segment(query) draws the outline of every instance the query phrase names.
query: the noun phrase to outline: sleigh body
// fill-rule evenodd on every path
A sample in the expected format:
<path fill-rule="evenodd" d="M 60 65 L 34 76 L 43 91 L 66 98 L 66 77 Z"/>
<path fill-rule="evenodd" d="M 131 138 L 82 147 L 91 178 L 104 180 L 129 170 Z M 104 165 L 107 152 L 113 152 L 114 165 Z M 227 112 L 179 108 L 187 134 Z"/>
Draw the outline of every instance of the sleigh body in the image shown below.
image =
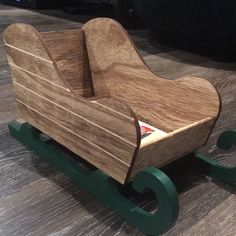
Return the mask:
<path fill-rule="evenodd" d="M 57 32 L 39 33 L 33 27 L 23 24 L 15 24 L 9 27 L 4 33 L 4 37 L 16 95 L 17 102 L 21 118 L 35 126 L 40 130 L 121 183 L 127 182 L 139 171 L 149 166 L 159 167 L 185 155 L 204 145 L 218 116 L 219 108 L 219 99 L 216 91 L 210 83 L 202 79 L 187 78 L 176 81 L 166 80 L 158 77 L 151 72 L 139 56 L 125 31 L 114 21 L 105 19 L 88 22 L 82 29 Z M 142 139 L 139 120 L 161 131 Z M 110 28 L 104 31 L 104 24 Z"/>

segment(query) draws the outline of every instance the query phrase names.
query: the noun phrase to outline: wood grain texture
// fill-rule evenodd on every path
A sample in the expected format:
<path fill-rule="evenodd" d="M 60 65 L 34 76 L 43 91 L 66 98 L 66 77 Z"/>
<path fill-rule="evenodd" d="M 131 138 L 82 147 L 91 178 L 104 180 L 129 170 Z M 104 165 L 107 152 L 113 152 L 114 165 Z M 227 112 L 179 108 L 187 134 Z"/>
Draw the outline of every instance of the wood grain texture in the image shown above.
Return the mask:
<path fill-rule="evenodd" d="M 139 171 L 148 167 L 149 166 L 154 166 L 158 164 L 160 167 L 165 165 L 172 161 L 173 161 L 190 153 L 193 151 L 193 147 L 199 148 L 205 144 L 207 140 L 209 134 L 209 130 L 211 130 L 214 124 L 215 120 L 210 118 L 201 121 L 197 124 L 193 124 L 192 126 L 188 126 L 182 129 L 176 131 L 169 134 L 165 137 L 157 142 L 154 142 L 148 145 L 142 146 L 139 151 L 138 155 L 131 171 L 131 177 L 135 176 Z"/>
<path fill-rule="evenodd" d="M 97 96 L 104 96 L 104 94 L 124 101 L 133 109 L 139 119 L 147 122 L 156 127 L 168 132 L 184 127 L 207 117 L 217 117 L 219 110 L 219 99 L 216 91 L 212 85 L 207 81 L 198 79 L 198 83 L 192 84 L 190 79 L 186 79 L 185 83 L 174 81 L 163 80 L 152 73 L 138 54 L 128 35 L 122 27 L 116 22 L 110 19 L 104 18 L 99 18 L 90 21 L 83 26 L 85 33 L 87 47 L 95 94 Z M 200 80 L 203 84 L 201 86 Z"/>
<path fill-rule="evenodd" d="M 51 60 L 45 48 L 40 41 L 38 36 L 37 34 L 34 30 L 34 28 L 29 25 L 24 24 L 16 23 L 7 28 L 3 35 L 5 42 L 6 42 L 13 47 L 15 47 L 23 51 L 34 54 L 34 55 L 45 59 L 46 60 Z"/>
<path fill-rule="evenodd" d="M 69 236 L 144 236 L 138 231 L 110 210 L 106 208 L 63 175 L 51 167 L 14 139 L 10 137 L 7 127 L 7 123 L 16 117 L 16 111 L 15 100 L 4 50 L 1 50 L 0 67 L 0 175 L 0 201 L 1 215 L 0 220 L 1 234 L 5 236 L 15 235 L 20 236 L 50 236 L 54 235 Z M 191 75 L 205 78 L 216 86 L 222 97 L 222 108 L 220 116 L 204 150 L 206 154 L 228 165 L 235 165 L 236 148 L 226 153 L 216 149 L 215 142 L 218 135 L 227 128 L 236 127 L 236 63 L 228 63 L 216 62 L 209 58 L 156 44 L 149 40 L 149 31 L 145 30 L 128 30 L 148 66 L 160 76 L 168 79 L 179 78 Z M 176 225 L 164 236 L 180 236 L 199 235 L 199 231 L 204 236 L 232 236 L 236 234 L 235 223 L 236 219 L 235 212 L 235 197 L 236 189 L 234 185 L 227 185 L 208 178 L 195 171 L 189 159 L 181 159 L 172 163 L 170 171 L 166 172 L 175 183 L 179 193 L 180 205 L 180 214 Z M 36 29 L 47 31 L 78 28 L 89 16 L 81 15 L 68 15 L 59 10 L 45 10 L 38 12 L 12 7 L 0 4 L 0 36 L 7 25 L 17 22 L 31 23 Z M 145 195 L 137 199 L 138 204 L 149 209 L 156 206 L 156 202 L 152 200 L 152 195 Z"/>
<path fill-rule="evenodd" d="M 114 107 L 109 105 L 112 103 L 109 99 L 100 99 L 88 103 L 85 99 L 80 99 L 69 92 L 69 91 L 53 85 L 42 79 L 38 77 L 20 69 L 13 66 L 11 68 L 12 76 L 16 82 L 31 90 L 35 91 L 38 95 L 44 98 L 51 100 L 73 112 L 83 116 L 86 119 L 96 124 L 102 124 L 102 127 L 119 136 L 125 136 L 128 141 L 132 143 L 136 142 L 133 119 L 130 115 L 131 114 L 127 107 L 122 105 L 118 102 L 113 101 L 116 106 L 117 112 Z M 101 100 L 105 105 L 99 105 Z M 113 120 L 114 124 L 112 126 L 110 121 Z M 79 106 L 76 105 L 79 101 Z M 106 104 L 108 100 L 108 107 Z M 123 126 L 125 122 L 126 126 Z"/>
<path fill-rule="evenodd" d="M 163 139 L 152 140 L 149 146 L 142 147 L 142 144 L 131 171 L 131 176 L 134 176 L 138 171 L 151 165 L 157 166 L 161 166 L 180 157 L 205 144 L 210 132 L 219 113 L 220 105 L 219 97 L 214 87 L 207 80 L 191 77 L 182 78 L 175 81 L 165 80 L 157 76 L 149 69 L 140 56 L 130 38 L 124 29 L 118 23 L 113 20 L 105 18 L 99 18 L 90 21 L 83 26 L 86 42 L 94 87 L 94 92 L 96 96 L 109 96 L 123 101 L 129 105 L 135 113 L 139 120 L 144 121 L 151 125 L 168 133 Z M 194 137 L 194 141 L 189 141 L 189 137 Z"/>
<path fill-rule="evenodd" d="M 116 136 L 98 124 L 89 122 L 90 121 L 85 118 L 69 110 L 65 107 L 59 106 L 56 105 L 48 99 L 41 97 L 33 91 L 17 83 L 14 83 L 18 103 L 27 104 L 33 109 L 37 111 L 41 114 L 45 114 L 47 118 L 51 120 L 60 127 L 60 126 L 65 128 L 76 134 L 80 137 L 95 145 L 101 148 L 109 154 L 110 153 L 115 159 L 122 160 L 126 163 L 130 163 L 132 155 L 130 155 L 133 151 L 136 145 L 128 141 L 117 135 Z"/>
<path fill-rule="evenodd" d="M 18 106 L 20 110 L 21 115 L 25 120 L 39 129 L 46 134 L 50 135 L 53 139 L 60 143 L 64 145 L 70 150 L 75 153 L 79 155 L 92 164 L 100 169 L 102 169 L 108 174 L 118 181 L 124 183 L 126 179 L 126 176 L 130 166 L 124 162 L 123 162 L 117 157 L 111 154 L 105 150 L 97 146 L 94 142 L 90 142 L 76 133 L 74 130 L 72 131 L 65 126 L 61 125 L 60 126 L 46 115 L 37 110 L 32 108 L 18 100 Z"/>
<path fill-rule="evenodd" d="M 93 89 L 90 70 L 88 59 L 83 30 L 79 29 L 75 30 L 70 30 L 55 32 L 45 32 L 41 34 L 51 54 L 55 61 L 58 66 L 58 68 L 62 75 L 68 83 L 70 87 L 77 95 L 85 97 L 89 97 L 93 96 Z"/>
<path fill-rule="evenodd" d="M 35 55 L 25 53 L 22 51 L 20 51 L 7 45 L 6 47 L 9 64 L 10 64 L 16 67 L 20 67 L 21 69 L 36 75 L 36 76 L 44 78 L 48 78 L 49 81 L 54 84 L 64 88 L 66 89 L 66 86 L 64 82 L 58 78 L 58 75 L 54 68 L 52 61 L 47 61 L 38 57 L 33 56 Z"/>
<path fill-rule="evenodd" d="M 189 234 L 196 235 L 194 234 L 205 235 L 211 233 L 210 235 L 220 235 L 231 236 L 235 234 L 236 230 L 236 226 L 235 222 L 236 216 L 236 196 L 232 195 L 227 198 L 226 199 L 223 203 L 219 204 L 216 208 L 213 209 L 196 224 L 191 227 L 186 231 L 186 235 Z M 219 226 L 217 227 L 216 228 L 215 221 L 219 221 Z"/>
<path fill-rule="evenodd" d="M 121 113 L 125 110 L 124 106 L 120 109 L 121 105 L 117 108 L 113 105 L 121 102 L 114 102 L 111 108 L 107 104 L 94 103 L 91 99 L 87 100 L 75 93 L 69 82 L 62 75 L 39 33 L 32 27 L 22 24 L 9 26 L 4 33 L 4 39 L 6 46 L 9 64 L 11 68 L 19 110 L 22 118 L 35 126 L 39 129 L 94 165 L 107 173 L 120 182 L 125 183 L 133 158 L 140 141 L 139 128 L 137 124 L 137 120 L 134 113 L 125 105 L 126 108 L 125 114 Z M 9 35 L 13 26 L 15 33 L 19 27 L 19 32 L 24 38 L 24 27 L 33 35 L 33 40 L 38 37 L 38 45 L 44 46 L 44 54 L 39 52 L 35 49 L 30 52 L 24 51 L 30 39 L 22 47 L 23 42 L 19 40 L 20 47 L 18 49 L 16 40 L 13 47 L 8 41 Z M 115 132 L 110 131 L 114 129 L 114 125 L 111 129 L 111 121 L 119 120 L 115 126 Z M 87 57 L 83 53 L 81 57 Z M 101 118 L 96 118 L 101 114 Z"/>
<path fill-rule="evenodd" d="M 217 92 L 210 83 L 202 79 L 195 83 L 195 78 L 186 78 L 175 81 L 167 81 L 158 77 L 151 72 L 138 54 L 133 44 L 127 34 L 117 22 L 108 19 L 98 18 L 85 24 L 84 30 L 73 30 L 56 33 L 52 32 L 41 34 L 29 25 L 19 24 L 10 26 L 4 33 L 9 64 L 11 68 L 19 107 L 24 110 L 22 118 L 36 124 L 35 113 L 41 114 L 57 125 L 64 133 L 66 128 L 71 134 L 77 134 L 79 140 L 83 139 L 88 142 L 87 153 L 83 152 L 86 147 L 78 147 L 76 154 L 80 155 L 97 167 L 105 171 L 120 182 L 124 183 L 129 180 L 139 171 L 151 165 L 159 167 L 180 157 L 203 145 L 210 133 L 219 111 L 219 100 Z M 141 141 L 140 130 L 136 116 L 141 120 L 167 132 L 166 137 L 154 139 L 145 146 Z M 8 42 L 9 35 L 16 33 L 18 27 L 23 39 L 26 31 L 34 35 L 32 42 L 38 38 L 37 44 L 30 53 L 27 48 L 30 38 L 26 38 L 26 45 L 22 40 L 18 40 L 19 48 L 16 41 Z M 100 107 L 107 109 L 114 117 L 117 113 L 125 122 L 118 122 L 122 127 L 116 126 L 111 133 L 109 126 L 115 121 L 111 116 L 108 124 L 105 120 L 106 114 L 100 117 L 100 122 L 94 123 L 94 116 L 98 116 Z M 103 163 L 96 163 L 91 155 L 91 144 L 103 151 Z M 120 170 L 119 175 L 113 172 L 114 167 L 111 163 L 105 164 L 105 156 L 121 162 L 126 167 Z M 46 133 L 70 149 L 76 150 L 68 141 L 71 137 L 64 136 L 59 138 L 50 131 Z M 67 93 L 68 98 L 62 99 L 60 89 Z M 164 151 L 171 144 L 176 146 L 172 151 Z M 120 134 L 120 130 L 129 129 L 128 135 Z M 29 119 L 31 112 L 25 113 L 26 108 L 32 111 L 33 119 Z M 38 53 L 39 47 L 44 47 L 44 53 Z M 194 142 L 188 142 L 190 136 L 195 137 Z M 38 125 L 40 129 L 47 130 L 42 125 Z M 60 92 L 56 93 L 54 87 L 58 88 Z M 89 67 L 91 68 L 93 87 Z M 62 48 L 63 40 L 67 42 Z M 40 78 L 39 84 L 34 82 Z M 90 97 L 86 101 L 83 97 Z M 95 93 L 95 98 L 90 96 Z M 128 141 L 131 136 L 132 142 Z M 114 99 L 109 101 L 108 97 Z M 141 142 L 141 148 L 138 149 Z M 57 40 L 53 40 L 56 36 Z"/>

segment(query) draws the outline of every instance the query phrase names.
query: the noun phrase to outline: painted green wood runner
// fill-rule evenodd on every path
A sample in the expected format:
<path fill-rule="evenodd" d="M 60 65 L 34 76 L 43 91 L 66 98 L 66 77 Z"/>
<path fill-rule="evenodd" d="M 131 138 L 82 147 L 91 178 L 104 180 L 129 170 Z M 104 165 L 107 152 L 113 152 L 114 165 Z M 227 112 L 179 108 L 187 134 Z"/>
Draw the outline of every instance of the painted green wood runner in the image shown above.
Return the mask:
<path fill-rule="evenodd" d="M 133 202 L 125 197 L 120 190 L 131 187 L 128 185 L 122 186 L 114 180 L 101 171 L 93 167 L 78 157 L 74 158 L 72 153 L 53 141 L 41 139 L 41 132 L 29 124 L 25 123 L 21 124 L 15 121 L 9 124 L 9 130 L 11 135 L 36 153 L 41 157 L 47 160 L 49 163 L 69 177 L 97 199 L 107 206 L 111 208 L 130 223 L 135 226 L 141 231 L 148 235 L 159 235 L 169 230 L 174 224 L 177 218 L 179 210 L 178 194 L 174 185 L 167 175 L 157 168 L 150 167 L 138 173 L 133 180 L 132 187 L 136 192 L 141 193 L 147 190 L 153 191 L 158 201 L 158 208 L 155 213 L 151 213 L 138 206 Z M 208 158 L 198 152 L 194 152 L 195 156 L 200 168 L 211 176 L 230 183 L 236 182 L 236 167 L 224 167 L 217 162 Z M 222 134 L 218 142 L 218 146 L 224 149 L 228 149 L 234 144 L 236 144 L 236 130 L 231 130 Z"/>

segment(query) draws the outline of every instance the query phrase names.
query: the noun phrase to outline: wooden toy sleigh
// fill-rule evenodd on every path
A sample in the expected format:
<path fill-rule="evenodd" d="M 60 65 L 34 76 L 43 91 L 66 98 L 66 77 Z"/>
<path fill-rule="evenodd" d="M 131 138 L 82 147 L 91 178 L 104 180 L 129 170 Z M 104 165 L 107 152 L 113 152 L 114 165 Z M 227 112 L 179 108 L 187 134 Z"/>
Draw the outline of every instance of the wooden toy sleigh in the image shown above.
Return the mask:
<path fill-rule="evenodd" d="M 178 195 L 172 182 L 159 168 L 194 151 L 205 144 L 217 119 L 220 109 L 220 99 L 215 89 L 208 81 L 198 78 L 189 77 L 173 81 L 160 78 L 153 74 L 139 55 L 125 30 L 116 22 L 110 19 L 98 18 L 88 22 L 80 29 L 57 32 L 48 32 L 40 33 L 30 25 L 22 24 L 13 24 L 4 31 L 4 40 L 16 95 L 16 99 L 21 119 L 10 124 L 9 128 L 11 135 L 44 158 L 79 184 L 95 197 L 113 209 L 128 221 L 145 233 L 151 235 L 158 235 L 168 230 L 174 223 L 178 214 Z M 133 189 L 140 193 L 147 189 L 154 192 L 158 201 L 158 210 L 153 214 L 137 206 L 120 193 L 119 189 L 126 187 L 128 182 L 132 182 Z M 209 175 L 231 183 L 236 181 L 236 168 L 225 167 L 195 151 L 196 163 Z M 218 142 L 218 146 L 224 149 L 229 149 L 236 141 L 236 130 L 228 130 L 221 135 Z M 42 138 L 42 133 L 46 135 L 52 139 Z"/>

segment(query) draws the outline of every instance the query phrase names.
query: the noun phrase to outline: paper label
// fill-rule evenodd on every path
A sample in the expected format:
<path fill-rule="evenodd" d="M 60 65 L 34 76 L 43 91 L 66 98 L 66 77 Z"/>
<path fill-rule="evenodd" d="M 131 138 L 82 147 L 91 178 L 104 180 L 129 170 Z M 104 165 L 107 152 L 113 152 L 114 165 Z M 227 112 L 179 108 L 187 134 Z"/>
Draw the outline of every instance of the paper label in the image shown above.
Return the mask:
<path fill-rule="evenodd" d="M 157 137 L 161 137 L 159 138 L 166 136 L 167 133 L 152 126 L 147 124 L 148 123 L 145 123 L 141 121 L 139 121 L 139 124 L 141 132 L 141 136 L 142 140 L 145 139 L 145 140 L 149 138 L 149 137 L 151 138 L 154 134 Z"/>

